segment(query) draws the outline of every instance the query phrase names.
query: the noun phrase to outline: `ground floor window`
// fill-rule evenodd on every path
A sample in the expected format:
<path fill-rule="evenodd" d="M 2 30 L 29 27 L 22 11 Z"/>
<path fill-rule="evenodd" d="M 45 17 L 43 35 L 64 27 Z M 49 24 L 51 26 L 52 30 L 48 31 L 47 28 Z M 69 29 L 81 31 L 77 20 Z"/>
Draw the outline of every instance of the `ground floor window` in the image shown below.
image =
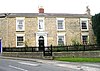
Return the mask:
<path fill-rule="evenodd" d="M 63 34 L 58 34 L 57 37 L 57 44 L 60 45 L 64 45 L 65 43 L 65 35 Z"/>
<path fill-rule="evenodd" d="M 88 42 L 88 35 L 82 35 L 82 42 L 83 44 L 87 44 Z"/>
<path fill-rule="evenodd" d="M 24 47 L 25 43 L 24 45 L 24 35 L 17 35 L 16 38 L 17 41 L 16 42 L 17 47 Z"/>

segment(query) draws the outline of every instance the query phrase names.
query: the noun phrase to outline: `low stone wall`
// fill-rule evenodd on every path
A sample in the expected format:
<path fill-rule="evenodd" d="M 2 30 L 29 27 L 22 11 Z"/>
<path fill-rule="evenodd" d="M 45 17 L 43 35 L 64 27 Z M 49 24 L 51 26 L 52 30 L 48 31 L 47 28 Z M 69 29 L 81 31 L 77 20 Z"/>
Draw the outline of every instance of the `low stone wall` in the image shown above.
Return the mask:
<path fill-rule="evenodd" d="M 29 58 L 42 58 L 43 57 L 43 53 L 41 52 L 3 52 L 2 55 L 5 56 L 12 57 L 16 57 Z"/>
<path fill-rule="evenodd" d="M 53 52 L 53 57 L 100 57 L 100 51 L 77 51 L 75 52 Z M 31 58 L 44 58 L 43 53 L 44 52 L 3 52 L 2 55 L 4 56 L 17 57 Z"/>
<path fill-rule="evenodd" d="M 100 51 L 78 51 L 74 52 L 57 52 L 53 53 L 54 57 L 100 57 Z"/>

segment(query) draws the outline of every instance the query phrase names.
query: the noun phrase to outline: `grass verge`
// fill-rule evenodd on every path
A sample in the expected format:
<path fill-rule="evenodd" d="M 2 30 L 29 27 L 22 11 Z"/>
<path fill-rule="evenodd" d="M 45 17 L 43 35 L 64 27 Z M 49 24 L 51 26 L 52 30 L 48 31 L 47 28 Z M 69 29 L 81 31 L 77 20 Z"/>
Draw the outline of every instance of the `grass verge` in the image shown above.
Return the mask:
<path fill-rule="evenodd" d="M 100 62 L 100 58 L 73 58 L 61 57 L 56 57 L 58 58 L 54 58 L 54 60 L 60 61 L 73 62 Z"/>

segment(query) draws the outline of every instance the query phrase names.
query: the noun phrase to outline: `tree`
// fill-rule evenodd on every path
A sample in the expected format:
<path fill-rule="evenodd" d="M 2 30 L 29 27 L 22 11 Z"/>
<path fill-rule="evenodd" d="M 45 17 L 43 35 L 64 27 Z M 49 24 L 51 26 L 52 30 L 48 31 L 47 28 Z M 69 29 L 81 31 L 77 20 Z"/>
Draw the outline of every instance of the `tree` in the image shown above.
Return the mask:
<path fill-rule="evenodd" d="M 99 44 L 100 46 L 100 13 L 98 14 L 97 14 L 93 16 L 92 17 L 92 26 L 94 33 L 96 37 L 97 44 Z"/>

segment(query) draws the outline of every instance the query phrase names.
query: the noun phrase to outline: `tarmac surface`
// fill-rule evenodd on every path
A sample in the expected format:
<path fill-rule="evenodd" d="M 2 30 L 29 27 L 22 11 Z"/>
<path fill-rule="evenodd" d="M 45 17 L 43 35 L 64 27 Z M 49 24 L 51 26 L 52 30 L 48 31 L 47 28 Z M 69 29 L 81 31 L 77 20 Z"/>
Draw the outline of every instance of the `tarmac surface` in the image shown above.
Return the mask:
<path fill-rule="evenodd" d="M 65 62 L 61 61 L 49 60 L 37 59 L 29 58 L 25 58 L 11 57 L 0 56 L 0 62 L 5 62 L 3 63 L 7 62 L 8 64 L 8 68 L 10 70 L 7 70 L 7 71 L 9 71 L 12 70 L 10 69 L 9 68 L 10 68 L 15 71 L 100 71 L 100 63 L 91 63 L 87 62 L 89 63 L 85 62 Z M 2 64 L 4 65 L 0 64 L 1 67 L 0 68 L 1 70 L 0 71 L 5 71 L 6 70 L 2 70 L 5 68 L 1 68 L 4 66 L 2 65 L 7 66 L 7 64 Z M 33 66 L 30 68 L 31 67 L 26 67 L 26 65 Z M 39 68 L 35 68 L 38 66 L 39 66 Z M 23 68 L 19 68 L 21 67 L 22 67 Z M 16 70 L 13 69 L 18 69 Z M 20 65 L 24 65 L 22 66 Z M 19 67 L 17 66 L 21 66 Z M 34 67 L 34 70 L 33 69 Z"/>

